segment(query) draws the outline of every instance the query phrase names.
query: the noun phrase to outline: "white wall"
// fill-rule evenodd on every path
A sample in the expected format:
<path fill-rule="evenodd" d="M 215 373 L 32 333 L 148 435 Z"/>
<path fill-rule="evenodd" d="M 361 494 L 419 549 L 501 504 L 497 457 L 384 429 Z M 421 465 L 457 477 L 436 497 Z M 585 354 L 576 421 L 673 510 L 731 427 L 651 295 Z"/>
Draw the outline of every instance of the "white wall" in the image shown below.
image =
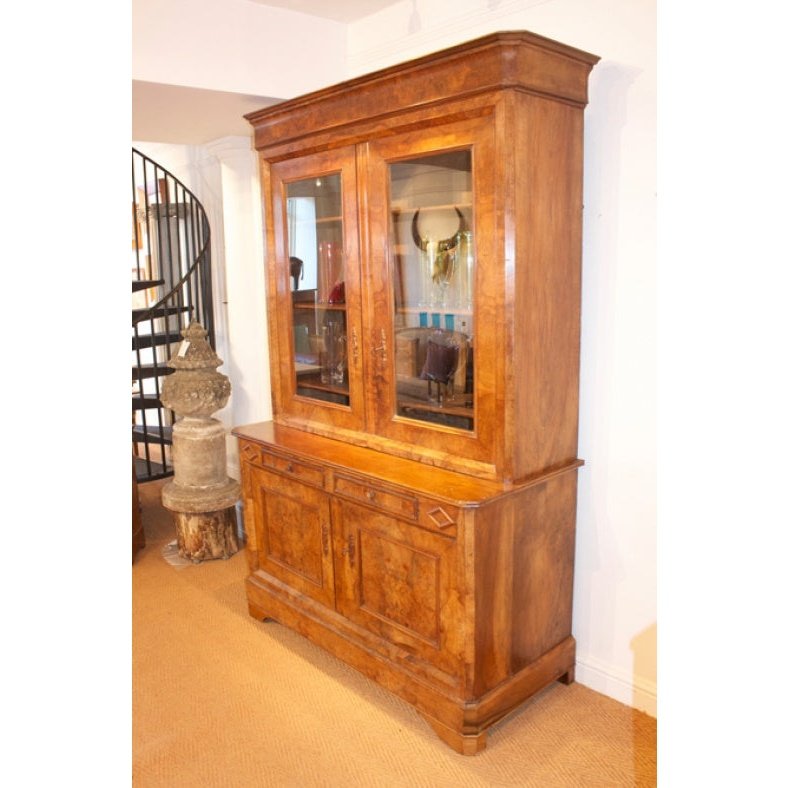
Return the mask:
<path fill-rule="evenodd" d="M 194 0 L 187 5 L 203 12 L 191 19 L 188 35 L 180 21 L 178 50 L 142 41 L 142 25 L 156 10 L 156 25 L 186 0 L 134 0 L 134 79 L 287 97 L 498 30 L 526 29 L 594 53 L 602 58 L 591 74 L 586 122 L 583 312 L 581 367 L 580 455 L 588 463 L 580 471 L 574 624 L 578 647 L 577 681 L 627 703 L 656 714 L 656 138 L 656 6 L 654 0 L 523 0 L 407 0 L 347 27 L 347 42 L 335 23 L 327 23 L 332 32 L 327 61 L 309 54 L 287 70 L 263 47 L 251 46 L 251 30 L 233 31 L 233 25 L 250 23 L 246 1 Z M 225 254 L 232 351 L 230 376 L 243 414 L 232 413 L 237 425 L 270 407 L 268 382 L 259 377 L 267 362 L 261 344 L 265 324 L 262 297 L 262 231 L 253 218 L 257 189 L 253 163 L 236 165 L 221 176 L 224 217 L 241 215 L 232 234 L 243 254 Z M 305 34 L 315 35 L 314 22 L 298 15 L 274 16 L 265 11 L 265 39 L 281 51 L 304 51 Z M 247 232 L 255 235 L 248 243 L 241 240 Z M 233 46 L 236 35 L 245 45 Z"/>

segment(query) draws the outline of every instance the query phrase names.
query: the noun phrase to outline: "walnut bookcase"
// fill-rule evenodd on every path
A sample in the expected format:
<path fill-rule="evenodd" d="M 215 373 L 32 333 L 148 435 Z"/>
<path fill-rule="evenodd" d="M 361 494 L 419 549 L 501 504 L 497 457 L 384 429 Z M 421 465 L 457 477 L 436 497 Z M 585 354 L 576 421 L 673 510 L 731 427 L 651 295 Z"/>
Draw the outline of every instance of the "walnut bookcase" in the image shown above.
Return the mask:
<path fill-rule="evenodd" d="M 268 311 L 274 416 L 272 422 L 238 427 L 250 570 L 247 586 L 250 613 L 292 627 L 414 705 L 449 746 L 468 755 L 485 747 L 487 728 L 552 680 L 572 681 L 576 654 L 571 624 L 576 499 L 581 257 L 583 110 L 594 56 L 527 32 L 505 31 L 252 113 L 266 208 Z"/>

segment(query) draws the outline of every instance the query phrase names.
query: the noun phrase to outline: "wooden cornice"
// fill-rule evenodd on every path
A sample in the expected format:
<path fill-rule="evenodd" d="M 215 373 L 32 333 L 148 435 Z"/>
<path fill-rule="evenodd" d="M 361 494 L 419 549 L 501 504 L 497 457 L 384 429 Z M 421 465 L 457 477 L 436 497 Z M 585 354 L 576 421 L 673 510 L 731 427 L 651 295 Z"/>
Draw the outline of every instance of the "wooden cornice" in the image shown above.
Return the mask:
<path fill-rule="evenodd" d="M 438 105 L 448 100 L 460 100 L 503 89 L 521 90 L 580 106 L 587 104 L 587 77 L 599 57 L 527 31 L 510 31 L 496 33 L 331 86 L 245 115 L 255 130 L 255 146 L 258 150 L 286 144 L 306 135 L 341 128 L 360 121 L 384 117 L 392 112 Z"/>

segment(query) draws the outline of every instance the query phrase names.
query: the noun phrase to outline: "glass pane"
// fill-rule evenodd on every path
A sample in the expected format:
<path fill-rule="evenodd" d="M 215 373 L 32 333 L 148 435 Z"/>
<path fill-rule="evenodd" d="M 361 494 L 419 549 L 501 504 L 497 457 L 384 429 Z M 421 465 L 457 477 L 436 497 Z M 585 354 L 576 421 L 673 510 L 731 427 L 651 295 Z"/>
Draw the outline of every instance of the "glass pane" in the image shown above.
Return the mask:
<path fill-rule="evenodd" d="M 471 151 L 466 149 L 431 155 L 389 164 L 390 236 L 395 312 L 394 318 L 397 390 L 397 415 L 472 431 L 474 415 L 473 335 L 474 323 L 474 238 Z"/>
<path fill-rule="evenodd" d="M 345 300 L 341 175 L 336 173 L 287 183 L 287 218 L 292 304 L 292 325 L 295 360 L 296 391 L 298 395 L 349 406 L 350 399 L 347 375 L 347 326 Z"/>

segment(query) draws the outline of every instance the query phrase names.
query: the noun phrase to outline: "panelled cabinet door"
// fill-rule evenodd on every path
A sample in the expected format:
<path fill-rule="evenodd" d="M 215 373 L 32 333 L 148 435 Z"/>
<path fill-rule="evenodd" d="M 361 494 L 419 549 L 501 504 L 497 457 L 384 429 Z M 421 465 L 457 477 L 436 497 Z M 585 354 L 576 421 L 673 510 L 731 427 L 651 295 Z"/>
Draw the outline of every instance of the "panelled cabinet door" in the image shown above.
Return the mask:
<path fill-rule="evenodd" d="M 403 442 L 482 462 L 493 462 L 496 405 L 496 365 L 503 352 L 503 261 L 497 251 L 495 192 L 494 124 L 488 119 L 461 122 L 434 130 L 406 133 L 369 143 L 369 191 L 379 197 L 369 205 L 370 237 L 381 240 L 370 248 L 369 263 L 373 308 L 370 312 L 367 332 L 373 343 L 369 354 L 374 367 L 375 433 Z"/>
<path fill-rule="evenodd" d="M 337 610 L 367 630 L 400 647 L 418 660 L 438 669 L 449 677 L 458 677 L 462 662 L 463 634 L 461 595 L 458 585 L 457 553 L 455 540 L 414 526 L 397 519 L 345 501 L 336 501 L 335 506 L 335 553 L 337 557 Z"/>
<path fill-rule="evenodd" d="M 279 395 L 279 406 L 286 415 L 299 419 L 328 423 L 351 429 L 364 429 L 364 417 L 361 344 L 361 304 L 358 250 L 358 222 L 355 149 L 351 147 L 272 164 L 269 178 L 273 228 L 269 242 L 269 253 L 276 262 L 269 269 L 269 289 L 275 293 L 277 318 L 271 327 L 279 361 L 273 370 Z"/>
<path fill-rule="evenodd" d="M 334 578 L 329 497 L 323 491 L 246 464 L 245 467 L 250 476 L 256 515 L 257 541 L 259 568 L 293 588 L 330 607 L 334 608 Z"/>

